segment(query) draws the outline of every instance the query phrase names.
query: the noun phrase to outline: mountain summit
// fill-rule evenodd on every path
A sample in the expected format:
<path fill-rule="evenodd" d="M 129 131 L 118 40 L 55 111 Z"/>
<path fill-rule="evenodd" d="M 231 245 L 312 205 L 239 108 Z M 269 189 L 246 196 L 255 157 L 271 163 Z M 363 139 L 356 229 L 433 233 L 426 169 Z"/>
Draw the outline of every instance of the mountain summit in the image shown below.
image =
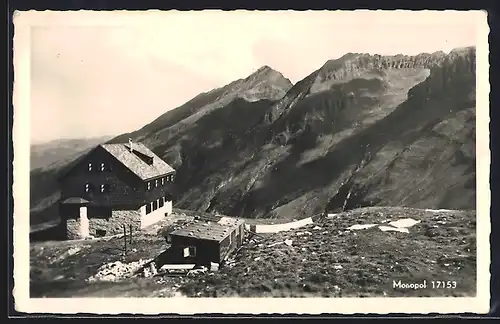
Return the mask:
<path fill-rule="evenodd" d="M 276 100 L 282 98 L 292 86 L 291 81 L 283 76 L 282 74 L 266 65 L 264 65 L 241 82 L 238 86 L 242 88 L 239 97 L 243 98 L 248 101 L 252 102 L 264 99 Z"/>
<path fill-rule="evenodd" d="M 110 142 L 123 142 L 130 138 L 144 143 L 178 170 L 176 182 L 180 193 L 176 206 L 180 208 L 253 218 L 299 218 L 331 210 L 345 210 L 366 206 L 398 206 L 422 208 L 475 209 L 475 48 L 464 48 L 445 53 L 387 56 L 351 53 L 330 61 L 294 85 L 280 73 L 265 65 L 245 78 L 237 80 L 223 87 L 199 95 L 178 108 L 172 109 L 137 131 L 117 137 Z M 34 209 L 49 195 L 57 195 L 52 187 L 33 184 L 42 194 L 31 202 Z M 46 182 L 49 175 L 38 176 Z"/>

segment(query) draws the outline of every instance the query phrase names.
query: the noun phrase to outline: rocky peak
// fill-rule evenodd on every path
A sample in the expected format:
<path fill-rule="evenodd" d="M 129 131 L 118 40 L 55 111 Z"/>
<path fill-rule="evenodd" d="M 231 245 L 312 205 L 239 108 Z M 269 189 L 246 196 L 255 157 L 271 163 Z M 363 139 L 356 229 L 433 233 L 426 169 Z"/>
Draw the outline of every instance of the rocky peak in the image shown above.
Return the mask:
<path fill-rule="evenodd" d="M 348 53 L 337 59 L 327 61 L 323 66 L 301 81 L 295 84 L 288 93 L 263 116 L 263 122 L 267 124 L 272 123 L 289 110 L 300 100 L 312 94 L 328 90 L 336 84 L 345 83 L 358 78 L 371 79 L 377 78 L 384 81 L 389 80 L 399 73 L 397 69 L 426 69 L 428 75 L 435 75 L 434 79 L 438 79 L 444 74 L 444 79 L 447 80 L 458 73 L 475 72 L 475 46 L 451 50 L 449 54 L 439 51 L 432 53 L 423 53 L 413 56 L 400 54 L 389 56 L 384 56 L 376 54 L 360 53 Z M 403 75 L 408 72 L 401 71 Z"/>
<path fill-rule="evenodd" d="M 264 65 L 258 69 L 253 73 L 244 79 L 238 85 L 239 91 L 239 97 L 251 102 L 263 99 L 276 100 L 281 99 L 292 86 L 292 84 L 290 80 L 286 78 L 279 72 L 266 65 Z"/>
<path fill-rule="evenodd" d="M 254 73 L 260 74 L 258 73 L 266 73 L 273 72 L 280 73 L 276 71 L 267 65 L 265 65 L 261 67 Z"/>
<path fill-rule="evenodd" d="M 449 64 L 451 59 L 453 62 L 457 57 L 470 58 L 475 54 L 475 47 L 467 47 L 453 50 L 448 54 L 440 51 L 431 54 L 427 53 L 423 53 L 413 56 L 400 54 L 388 56 L 384 56 L 376 54 L 373 55 L 365 53 L 349 53 L 344 55 L 338 59 L 327 61 L 318 71 L 316 79 L 311 86 L 309 93 L 313 93 L 328 90 L 334 83 L 345 82 L 355 78 L 382 78 L 386 69 L 430 69 L 440 66 L 445 62 Z"/>
<path fill-rule="evenodd" d="M 257 81 L 265 81 L 279 84 L 284 86 L 291 87 L 292 85 L 291 81 L 285 77 L 279 72 L 266 65 L 264 65 L 258 69 L 244 80 L 248 82 Z"/>

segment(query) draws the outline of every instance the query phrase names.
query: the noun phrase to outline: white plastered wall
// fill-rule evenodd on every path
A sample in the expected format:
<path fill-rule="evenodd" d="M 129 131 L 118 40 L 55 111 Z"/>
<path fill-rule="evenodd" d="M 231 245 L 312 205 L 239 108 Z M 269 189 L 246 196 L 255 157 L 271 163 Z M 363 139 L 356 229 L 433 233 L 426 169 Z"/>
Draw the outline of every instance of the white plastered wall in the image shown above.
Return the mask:
<path fill-rule="evenodd" d="M 89 220 L 87 216 L 87 207 L 83 206 L 82 205 L 79 209 L 80 225 L 80 236 L 81 238 L 85 238 L 89 236 Z"/>
<path fill-rule="evenodd" d="M 146 205 L 141 206 L 140 210 L 141 214 L 141 229 L 147 227 L 160 221 L 172 213 L 172 201 L 166 201 L 163 206 L 153 211 L 152 208 L 153 202 L 149 203 L 152 211 L 146 215 Z M 158 207 L 159 205 L 159 200 L 164 198 L 157 199 Z"/>

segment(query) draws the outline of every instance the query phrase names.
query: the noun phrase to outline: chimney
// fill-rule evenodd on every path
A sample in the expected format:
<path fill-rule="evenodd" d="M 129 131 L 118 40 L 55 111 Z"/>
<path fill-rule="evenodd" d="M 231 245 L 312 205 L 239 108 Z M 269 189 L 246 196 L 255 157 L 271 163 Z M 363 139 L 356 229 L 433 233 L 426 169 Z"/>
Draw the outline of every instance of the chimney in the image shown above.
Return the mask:
<path fill-rule="evenodd" d="M 133 143 L 131 138 L 127 139 L 129 140 L 129 144 L 130 152 L 133 152 Z"/>

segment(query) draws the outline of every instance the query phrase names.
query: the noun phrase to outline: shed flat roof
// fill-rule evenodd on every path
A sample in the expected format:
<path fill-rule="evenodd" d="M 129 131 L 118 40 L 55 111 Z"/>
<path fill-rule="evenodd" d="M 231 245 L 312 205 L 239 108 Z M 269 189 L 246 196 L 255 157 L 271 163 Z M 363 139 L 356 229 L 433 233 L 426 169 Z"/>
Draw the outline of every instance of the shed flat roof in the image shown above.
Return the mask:
<path fill-rule="evenodd" d="M 171 235 L 189 237 L 206 240 L 215 241 L 219 242 L 223 240 L 233 231 L 241 224 L 244 223 L 242 220 L 237 220 L 232 224 L 224 224 L 208 222 L 196 222 L 192 223 L 185 227 L 177 230 L 169 234 Z"/>

